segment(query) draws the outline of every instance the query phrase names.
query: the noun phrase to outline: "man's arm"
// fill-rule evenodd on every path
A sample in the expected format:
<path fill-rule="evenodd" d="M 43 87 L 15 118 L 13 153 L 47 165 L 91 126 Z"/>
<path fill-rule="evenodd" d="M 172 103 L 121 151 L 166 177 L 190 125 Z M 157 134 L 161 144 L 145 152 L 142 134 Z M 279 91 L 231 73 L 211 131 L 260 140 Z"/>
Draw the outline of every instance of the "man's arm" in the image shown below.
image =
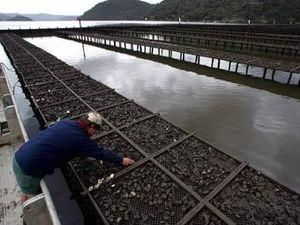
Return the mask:
<path fill-rule="evenodd" d="M 97 143 L 91 140 L 80 152 L 80 155 L 82 155 L 95 158 L 101 160 L 117 164 L 117 165 L 121 165 L 126 166 L 130 165 L 134 163 L 134 161 L 128 158 L 124 158 L 120 156 L 114 152 L 110 149 L 103 146 L 98 146 Z"/>

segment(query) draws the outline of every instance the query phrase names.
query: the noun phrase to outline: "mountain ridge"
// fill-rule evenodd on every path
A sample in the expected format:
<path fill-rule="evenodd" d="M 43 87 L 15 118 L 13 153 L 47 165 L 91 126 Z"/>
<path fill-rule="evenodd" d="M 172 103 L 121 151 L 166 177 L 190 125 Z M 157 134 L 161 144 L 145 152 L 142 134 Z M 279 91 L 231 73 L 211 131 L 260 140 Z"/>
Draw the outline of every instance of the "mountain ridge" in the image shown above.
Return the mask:
<path fill-rule="evenodd" d="M 183 21 L 208 21 L 231 22 L 247 22 L 249 21 L 261 23 L 281 23 L 300 22 L 300 0 L 213 0 L 215 1 L 207 0 L 164 0 L 153 8 L 150 14 L 150 18 L 156 20 L 178 20 L 179 16 Z"/>
<path fill-rule="evenodd" d="M 9 20 L 9 19 L 18 15 L 30 18 L 31 20 L 38 21 L 57 21 L 61 20 L 65 21 L 70 20 L 76 20 L 78 16 L 79 15 L 59 15 L 43 13 L 30 14 L 12 13 L 0 13 L 0 20 L 5 21 Z"/>
<path fill-rule="evenodd" d="M 136 0 L 106 0 L 108 1 L 101 2 L 97 4 L 92 8 L 84 13 L 80 18 L 80 19 L 85 20 L 142 20 L 149 14 L 153 7 L 153 5 L 142 1 Z"/>
<path fill-rule="evenodd" d="M 33 21 L 31 18 L 20 15 L 16 15 L 16 16 L 10 18 L 5 21 Z"/>

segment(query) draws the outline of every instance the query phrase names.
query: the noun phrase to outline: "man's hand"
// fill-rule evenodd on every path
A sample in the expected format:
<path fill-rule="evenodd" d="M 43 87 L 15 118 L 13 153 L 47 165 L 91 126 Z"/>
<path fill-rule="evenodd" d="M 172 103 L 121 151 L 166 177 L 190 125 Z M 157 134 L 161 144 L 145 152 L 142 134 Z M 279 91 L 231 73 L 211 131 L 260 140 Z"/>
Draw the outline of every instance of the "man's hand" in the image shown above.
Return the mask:
<path fill-rule="evenodd" d="M 135 163 L 135 161 L 129 158 L 123 158 L 122 164 L 123 166 L 127 166 L 131 165 Z"/>

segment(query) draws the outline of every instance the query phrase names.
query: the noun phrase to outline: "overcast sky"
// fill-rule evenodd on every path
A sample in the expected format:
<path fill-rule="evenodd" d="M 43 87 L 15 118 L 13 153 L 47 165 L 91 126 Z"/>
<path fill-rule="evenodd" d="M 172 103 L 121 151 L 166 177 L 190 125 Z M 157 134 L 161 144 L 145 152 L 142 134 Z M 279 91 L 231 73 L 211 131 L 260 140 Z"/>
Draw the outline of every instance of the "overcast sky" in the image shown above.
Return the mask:
<path fill-rule="evenodd" d="M 46 13 L 64 15 L 80 15 L 98 3 L 105 0 L 0 0 L 0 13 Z M 144 1 L 153 4 L 163 1 L 161 0 L 142 0 Z"/>

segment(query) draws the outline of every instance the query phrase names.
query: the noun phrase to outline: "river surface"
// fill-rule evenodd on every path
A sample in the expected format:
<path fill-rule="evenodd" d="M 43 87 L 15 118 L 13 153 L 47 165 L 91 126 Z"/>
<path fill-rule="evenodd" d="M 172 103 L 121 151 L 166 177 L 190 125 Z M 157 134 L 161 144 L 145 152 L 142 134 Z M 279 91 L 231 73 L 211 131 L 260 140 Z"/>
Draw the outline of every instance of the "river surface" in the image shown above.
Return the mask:
<path fill-rule="evenodd" d="M 134 20 L 128 21 L 108 21 L 110 20 L 102 21 L 86 21 L 82 20 L 80 25 L 79 21 L 0 21 L 0 30 L 15 29 L 37 29 L 42 28 L 40 29 L 47 28 L 45 29 L 52 28 L 74 28 L 85 27 L 96 26 L 111 25 L 115 25 L 136 24 L 151 25 L 156 24 L 154 25 L 163 24 L 193 24 L 197 25 L 202 24 L 223 24 L 221 23 L 199 22 L 187 22 L 165 21 L 132 21 Z"/>
<path fill-rule="evenodd" d="M 194 72 L 178 68 L 176 63 L 167 65 L 159 62 L 105 49 L 82 44 L 54 37 L 27 39 L 26 40 L 40 47 L 97 80 L 106 84 L 128 98 L 133 99 L 139 104 L 154 112 L 158 112 L 167 120 L 191 132 L 196 132 L 200 137 L 216 146 L 223 151 L 241 160 L 249 161 L 250 165 L 262 171 L 266 174 L 300 193 L 300 140 L 299 136 L 300 130 L 300 103 L 298 99 L 284 96 L 233 82 L 222 80 L 200 72 Z M 32 111 L 24 106 L 23 118 L 28 126 L 34 126 Z M 0 52 L 0 60 L 10 65 L 1 47 Z M 19 94 L 20 104 L 25 101 Z"/>

